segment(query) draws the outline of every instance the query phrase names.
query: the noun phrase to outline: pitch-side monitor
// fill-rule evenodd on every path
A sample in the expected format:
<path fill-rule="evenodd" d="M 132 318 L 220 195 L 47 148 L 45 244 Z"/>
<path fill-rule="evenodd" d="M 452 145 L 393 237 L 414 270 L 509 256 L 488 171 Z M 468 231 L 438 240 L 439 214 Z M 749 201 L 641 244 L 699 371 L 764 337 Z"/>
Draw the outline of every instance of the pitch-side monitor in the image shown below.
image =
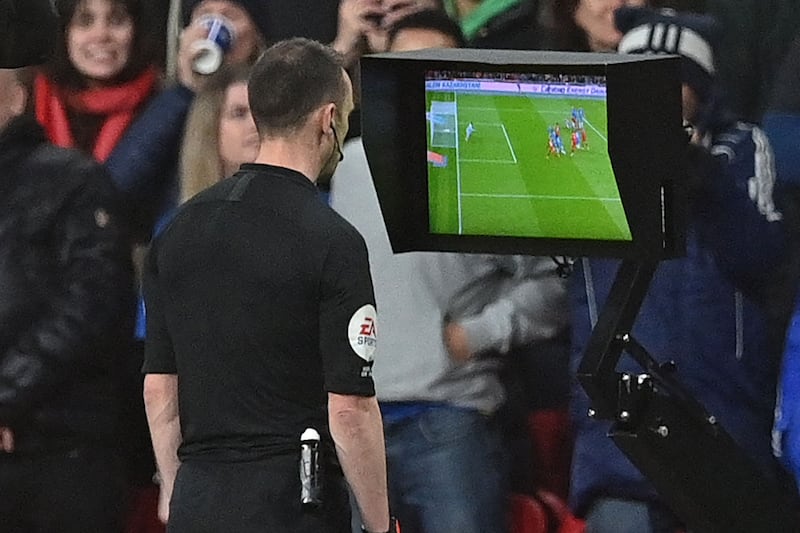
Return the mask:
<path fill-rule="evenodd" d="M 362 58 L 362 135 L 369 163 L 394 251 L 424 250 L 618 257 L 649 259 L 672 257 L 683 253 L 685 208 L 683 154 L 686 143 L 681 116 L 680 62 L 677 57 L 630 55 L 475 50 L 427 50 L 374 56 Z"/>

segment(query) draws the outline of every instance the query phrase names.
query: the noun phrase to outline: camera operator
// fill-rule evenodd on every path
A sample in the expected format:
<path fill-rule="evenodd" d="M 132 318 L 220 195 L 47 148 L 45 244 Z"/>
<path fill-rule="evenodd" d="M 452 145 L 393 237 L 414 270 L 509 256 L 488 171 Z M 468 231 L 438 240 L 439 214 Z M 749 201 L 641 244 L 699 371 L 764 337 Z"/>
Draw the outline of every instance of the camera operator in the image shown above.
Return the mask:
<path fill-rule="evenodd" d="M 383 432 L 371 374 L 376 340 L 374 300 L 366 247 L 359 233 L 319 199 L 314 182 L 332 174 L 341 157 L 340 144 L 348 131 L 347 118 L 353 107 L 352 87 L 337 53 L 313 41 L 292 38 L 268 49 L 253 69 L 249 85 L 251 111 L 262 142 L 256 163 L 244 165 L 238 173 L 201 193 L 185 204 L 167 229 L 153 242 L 144 274 L 147 318 L 145 401 L 162 482 L 162 514 L 171 532 L 345 532 L 350 530 L 349 501 L 342 470 L 356 498 L 366 532 L 390 531 Z M 323 482 L 314 506 L 302 502 L 300 462 L 307 433 L 320 433 L 321 471 L 311 476 Z"/>

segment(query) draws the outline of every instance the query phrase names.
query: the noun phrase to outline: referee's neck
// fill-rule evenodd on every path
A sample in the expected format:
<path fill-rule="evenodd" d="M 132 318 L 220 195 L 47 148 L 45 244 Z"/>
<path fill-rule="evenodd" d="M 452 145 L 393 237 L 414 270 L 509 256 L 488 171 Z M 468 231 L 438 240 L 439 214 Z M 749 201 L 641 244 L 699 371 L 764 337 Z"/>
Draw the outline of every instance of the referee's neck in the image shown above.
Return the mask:
<path fill-rule="evenodd" d="M 311 145 L 301 139 L 273 138 L 263 138 L 261 144 L 259 153 L 254 163 L 265 164 L 287 168 L 299 172 L 308 178 L 312 183 L 316 183 L 321 167 L 320 158 L 318 154 L 319 147 Z"/>

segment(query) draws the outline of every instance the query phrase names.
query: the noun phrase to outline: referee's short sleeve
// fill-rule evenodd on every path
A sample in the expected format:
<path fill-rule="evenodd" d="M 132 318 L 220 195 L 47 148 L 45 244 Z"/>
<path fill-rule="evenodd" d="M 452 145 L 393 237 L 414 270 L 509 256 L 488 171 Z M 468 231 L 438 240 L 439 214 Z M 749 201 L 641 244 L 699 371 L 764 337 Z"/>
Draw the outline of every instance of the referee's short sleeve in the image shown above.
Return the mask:
<path fill-rule="evenodd" d="M 319 334 L 326 392 L 362 396 L 371 396 L 375 394 L 372 376 L 373 359 L 376 352 L 378 327 L 372 281 L 370 275 L 367 249 L 362 237 L 353 228 L 332 239 L 323 268 L 320 301 Z"/>
<path fill-rule="evenodd" d="M 145 302 L 146 329 L 145 344 L 145 354 L 142 372 L 146 374 L 176 374 L 177 372 L 172 342 L 167 327 L 163 303 L 163 288 L 160 284 L 157 263 L 157 241 L 155 241 L 148 254 L 145 263 L 143 279 L 143 287 Z"/>

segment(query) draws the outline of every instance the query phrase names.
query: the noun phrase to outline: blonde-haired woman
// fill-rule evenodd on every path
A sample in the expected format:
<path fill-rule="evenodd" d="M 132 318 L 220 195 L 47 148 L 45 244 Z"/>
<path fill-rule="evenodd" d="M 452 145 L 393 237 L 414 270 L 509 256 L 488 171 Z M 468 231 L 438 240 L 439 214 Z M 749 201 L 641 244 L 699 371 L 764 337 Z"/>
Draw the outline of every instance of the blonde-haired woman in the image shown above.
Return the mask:
<path fill-rule="evenodd" d="M 180 157 L 179 203 L 183 203 L 195 195 L 236 172 L 241 164 L 254 161 L 258 153 L 259 143 L 256 128 L 250 112 L 247 93 L 247 83 L 250 67 L 243 65 L 223 67 L 210 77 L 206 86 L 197 95 L 189 111 Z M 146 335 L 144 302 L 140 296 L 135 336 L 138 341 L 143 341 Z M 175 215 L 178 206 L 171 205 L 162 213 L 154 228 L 155 235 L 165 228 Z M 143 261 L 143 255 L 138 258 L 139 262 Z"/>
<path fill-rule="evenodd" d="M 247 92 L 248 66 L 236 65 L 223 68 L 211 77 L 206 85 L 197 95 L 188 116 L 181 153 L 180 180 L 180 203 L 184 202 L 212 185 L 236 172 L 241 164 L 254 161 L 258 153 L 259 143 L 256 127 L 250 112 Z"/>

